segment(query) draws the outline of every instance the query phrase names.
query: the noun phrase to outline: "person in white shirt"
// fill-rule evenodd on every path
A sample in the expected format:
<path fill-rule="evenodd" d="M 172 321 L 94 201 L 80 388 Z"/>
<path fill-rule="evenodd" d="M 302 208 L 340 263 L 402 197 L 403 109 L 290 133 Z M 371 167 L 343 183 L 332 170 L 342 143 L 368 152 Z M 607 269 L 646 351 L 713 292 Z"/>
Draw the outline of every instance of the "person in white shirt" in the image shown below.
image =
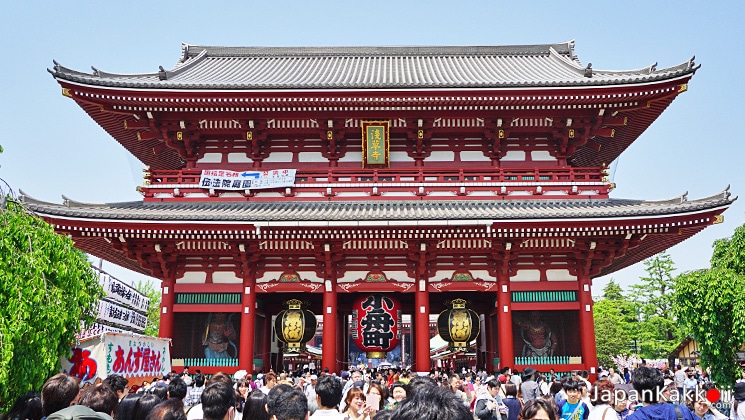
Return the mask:
<path fill-rule="evenodd" d="M 345 416 L 338 411 L 336 407 L 340 402 L 342 398 L 342 385 L 340 381 L 329 375 L 323 375 L 317 382 L 315 388 L 315 397 L 319 408 L 308 418 L 311 420 L 342 420 Z"/>

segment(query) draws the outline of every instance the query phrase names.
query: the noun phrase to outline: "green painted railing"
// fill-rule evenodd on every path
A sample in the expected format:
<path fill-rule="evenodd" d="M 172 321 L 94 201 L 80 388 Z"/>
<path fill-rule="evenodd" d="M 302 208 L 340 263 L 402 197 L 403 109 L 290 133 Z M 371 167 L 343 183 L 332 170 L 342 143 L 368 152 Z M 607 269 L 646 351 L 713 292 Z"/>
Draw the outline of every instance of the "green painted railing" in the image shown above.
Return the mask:
<path fill-rule="evenodd" d="M 241 293 L 176 293 L 176 304 L 241 304 Z"/>
<path fill-rule="evenodd" d="M 512 302 L 516 303 L 527 302 L 573 302 L 577 301 L 577 291 L 516 291 L 511 293 L 512 298 Z"/>
<path fill-rule="evenodd" d="M 196 358 L 184 358 L 183 362 L 185 366 L 227 366 L 231 367 L 234 366 L 238 366 L 238 358 L 218 359 Z"/>
<path fill-rule="evenodd" d="M 581 357 L 565 356 L 550 356 L 548 357 L 515 357 L 514 360 L 516 365 L 549 365 L 572 364 L 581 364 Z"/>

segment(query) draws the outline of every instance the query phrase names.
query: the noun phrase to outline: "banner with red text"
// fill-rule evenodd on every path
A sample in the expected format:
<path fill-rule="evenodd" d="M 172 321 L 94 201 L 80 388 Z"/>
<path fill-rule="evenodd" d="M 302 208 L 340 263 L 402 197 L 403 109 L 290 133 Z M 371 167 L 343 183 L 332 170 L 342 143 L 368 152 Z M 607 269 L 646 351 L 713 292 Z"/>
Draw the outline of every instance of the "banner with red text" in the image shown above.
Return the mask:
<path fill-rule="evenodd" d="M 127 378 L 146 378 L 150 380 L 155 377 L 159 378 L 171 371 L 170 340 L 133 334 L 124 334 L 106 333 L 98 336 L 83 340 L 73 348 L 68 356 L 62 358 L 62 371 L 78 378 L 83 382 L 93 382 L 98 378 L 104 379 L 112 374 L 117 374 Z"/>
<path fill-rule="evenodd" d="M 200 178 L 200 187 L 209 189 L 222 190 L 241 190 L 264 189 L 294 186 L 295 182 L 296 169 L 276 169 L 272 170 L 250 171 L 238 172 L 226 170 L 202 170 Z"/>

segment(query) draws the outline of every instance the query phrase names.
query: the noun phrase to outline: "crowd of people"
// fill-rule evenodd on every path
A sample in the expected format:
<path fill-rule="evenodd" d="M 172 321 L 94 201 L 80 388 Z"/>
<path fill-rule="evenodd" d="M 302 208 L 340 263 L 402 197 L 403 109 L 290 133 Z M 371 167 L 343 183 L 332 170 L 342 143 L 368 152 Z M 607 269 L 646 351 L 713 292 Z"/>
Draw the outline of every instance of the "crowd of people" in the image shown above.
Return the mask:
<path fill-rule="evenodd" d="M 590 384 L 587 371 L 559 376 L 553 370 L 543 374 L 529 367 L 518 373 L 506 367 L 498 373 L 433 371 L 427 376 L 418 376 L 404 370 L 354 370 L 337 373 L 304 371 L 293 374 L 269 372 L 253 375 L 241 370 L 232 375 L 217 373 L 207 377 L 198 371 L 193 374 L 187 369 L 129 387 L 128 379 L 112 374 L 98 383 L 81 385 L 76 378 L 59 373 L 45 382 L 40 394 L 31 392 L 21 397 L 3 418 L 39 420 L 109 419 L 126 420 L 338 420 L 418 420 L 427 419 L 458 420 L 648 420 L 707 420 L 722 419 L 745 420 L 745 381 L 735 383 L 731 404 L 709 401 L 713 387 L 699 371 L 678 366 L 673 371 L 641 366 L 630 372 L 601 371 L 598 380 Z"/>

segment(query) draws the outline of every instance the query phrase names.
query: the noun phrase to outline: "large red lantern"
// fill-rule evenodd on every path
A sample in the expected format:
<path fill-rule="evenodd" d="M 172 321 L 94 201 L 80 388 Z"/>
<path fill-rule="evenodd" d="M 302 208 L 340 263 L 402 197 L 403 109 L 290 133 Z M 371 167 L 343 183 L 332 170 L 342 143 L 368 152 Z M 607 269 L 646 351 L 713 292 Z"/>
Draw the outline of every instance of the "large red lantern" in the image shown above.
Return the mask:
<path fill-rule="evenodd" d="M 386 357 L 386 352 L 393 350 L 399 344 L 401 337 L 402 312 L 400 303 L 396 299 L 386 295 L 373 294 L 371 295 L 363 296 L 355 301 L 352 307 L 352 338 L 357 347 L 367 352 L 367 358 L 374 359 L 382 359 Z"/>

